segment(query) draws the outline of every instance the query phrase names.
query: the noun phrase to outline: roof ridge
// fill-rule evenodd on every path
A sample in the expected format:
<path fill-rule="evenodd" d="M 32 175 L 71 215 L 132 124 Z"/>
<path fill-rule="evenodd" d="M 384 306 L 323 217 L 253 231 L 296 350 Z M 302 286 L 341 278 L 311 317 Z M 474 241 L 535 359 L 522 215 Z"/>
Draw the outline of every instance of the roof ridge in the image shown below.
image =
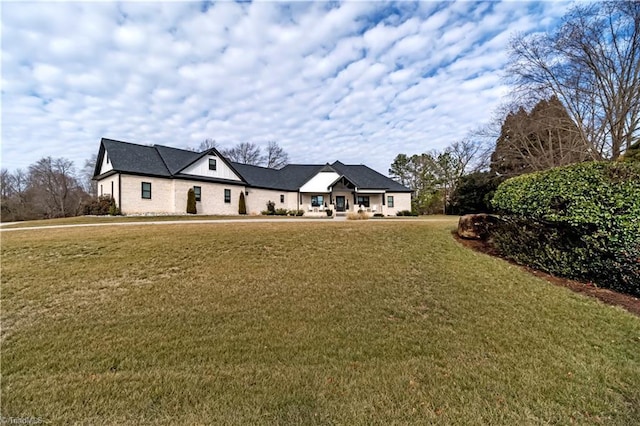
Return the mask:
<path fill-rule="evenodd" d="M 101 143 L 103 141 L 108 141 L 121 143 L 134 145 L 141 146 L 145 146 L 138 143 L 131 142 L 118 140 L 116 139 L 102 137 L 101 139 Z M 147 144 L 146 146 L 148 146 Z"/>
<path fill-rule="evenodd" d="M 167 170 L 170 176 L 174 176 L 174 175 L 159 150 L 158 150 L 156 145 L 153 145 L 153 147 L 157 154 L 160 158 L 163 164 Z"/>
<path fill-rule="evenodd" d="M 244 163 L 233 161 L 229 161 L 229 163 L 235 164 L 243 166 L 248 166 L 265 169 L 268 170 L 273 170 L 278 171 L 282 169 L 268 168 L 270 167 L 256 165 Z"/>
<path fill-rule="evenodd" d="M 179 148 L 174 147 L 165 145 L 158 144 L 154 144 L 153 147 L 158 148 L 164 148 L 181 151 L 186 152 L 194 153 L 195 154 L 200 154 L 204 152 L 193 151 L 189 149 Z"/>

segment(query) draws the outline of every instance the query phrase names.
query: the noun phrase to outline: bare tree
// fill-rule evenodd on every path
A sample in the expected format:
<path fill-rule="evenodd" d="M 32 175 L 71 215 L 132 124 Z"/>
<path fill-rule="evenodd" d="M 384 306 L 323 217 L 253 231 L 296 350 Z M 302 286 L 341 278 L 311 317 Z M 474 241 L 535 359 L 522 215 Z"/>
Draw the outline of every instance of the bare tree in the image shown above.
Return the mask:
<path fill-rule="evenodd" d="M 89 159 L 85 160 L 84 165 L 80 173 L 80 180 L 84 191 L 88 193 L 90 196 L 95 197 L 97 196 L 97 182 L 93 180 L 93 176 L 97 160 L 97 154 L 93 154 Z"/>
<path fill-rule="evenodd" d="M 268 168 L 279 169 L 285 166 L 289 163 L 289 157 L 287 153 L 280 147 L 276 141 L 270 141 L 267 146 L 266 161 L 266 167 Z"/>
<path fill-rule="evenodd" d="M 207 151 L 213 148 L 217 148 L 217 143 L 215 139 L 207 138 L 202 141 L 198 147 L 197 151 L 202 152 Z"/>
<path fill-rule="evenodd" d="M 261 154 L 261 150 L 256 144 L 249 142 L 243 142 L 230 149 L 223 150 L 223 155 L 233 162 L 241 163 L 251 165 L 259 165 L 264 162 L 264 158 Z"/>
<path fill-rule="evenodd" d="M 51 157 L 45 157 L 29 167 L 29 190 L 33 192 L 33 199 L 35 206 L 39 207 L 46 218 L 63 217 L 77 215 L 80 209 L 84 193 L 74 174 L 73 162 L 63 158 L 52 159 Z"/>
<path fill-rule="evenodd" d="M 615 159 L 635 141 L 640 138 L 640 2 L 623 1 L 578 4 L 567 14 L 561 27 L 553 34 L 518 35 L 511 41 L 511 57 L 507 75 L 515 86 L 514 94 L 518 100 L 528 102 L 555 95 L 567 109 L 570 116 L 578 126 L 580 136 L 589 146 L 589 153 L 592 159 L 609 158 Z"/>
<path fill-rule="evenodd" d="M 473 171 L 477 171 L 483 169 L 487 163 L 486 156 L 487 158 L 486 150 L 483 144 L 478 142 L 466 139 L 455 142 L 447 148 L 460 165 L 459 175 L 458 178 L 464 174 Z"/>

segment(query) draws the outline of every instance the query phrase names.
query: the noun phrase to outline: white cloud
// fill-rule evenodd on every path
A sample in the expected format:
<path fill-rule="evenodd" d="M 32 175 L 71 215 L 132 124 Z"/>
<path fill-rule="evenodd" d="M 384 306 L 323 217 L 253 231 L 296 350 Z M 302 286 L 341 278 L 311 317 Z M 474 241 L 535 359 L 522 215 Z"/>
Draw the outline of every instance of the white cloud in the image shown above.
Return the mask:
<path fill-rule="evenodd" d="M 520 3 L 409 3 L 351 2 L 343 3 L 217 2 L 204 11 L 195 2 L 59 3 L 4 3 L 2 17 L 2 167 L 23 168 L 45 156 L 67 156 L 79 167 L 96 151 L 101 137 L 182 147 L 196 146 L 205 138 L 214 138 L 224 147 L 243 141 L 262 143 L 276 139 L 295 162 L 316 163 L 338 160 L 348 163 L 365 163 L 384 173 L 397 153 L 413 154 L 443 147 L 465 136 L 470 129 L 488 120 L 505 89 L 499 76 L 506 59 L 506 44 L 512 31 L 543 30 L 555 24 L 567 6 L 545 3 L 526 8 Z"/>

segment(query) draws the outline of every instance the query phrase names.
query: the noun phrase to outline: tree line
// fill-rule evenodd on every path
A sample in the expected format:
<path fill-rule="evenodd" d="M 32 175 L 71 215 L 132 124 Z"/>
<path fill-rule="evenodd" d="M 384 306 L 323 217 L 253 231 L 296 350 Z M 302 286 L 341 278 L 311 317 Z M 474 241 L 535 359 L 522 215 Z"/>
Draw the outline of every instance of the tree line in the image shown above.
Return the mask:
<path fill-rule="evenodd" d="M 289 154 L 275 141 L 268 141 L 264 154 L 260 146 L 252 142 L 242 142 L 230 148 L 220 148 L 215 139 L 205 139 L 198 147 L 197 151 L 202 152 L 214 148 L 218 149 L 225 157 L 231 161 L 239 163 L 276 169 L 279 169 L 289 164 Z"/>
<path fill-rule="evenodd" d="M 492 123 L 473 132 L 470 139 L 490 139 L 486 143 L 465 141 L 463 145 L 475 147 L 466 151 L 467 156 L 459 154 L 461 142 L 457 142 L 441 151 L 409 156 L 399 153 L 389 169 L 390 176 L 414 190 L 413 209 L 420 213 L 459 213 L 491 211 L 490 199 L 498 184 L 510 177 L 590 160 L 615 160 L 638 161 L 640 149 L 640 2 L 618 1 L 577 4 L 567 13 L 558 29 L 552 32 L 529 35 L 515 34 L 509 44 L 509 62 L 505 72 L 511 91 L 496 114 L 498 118 Z"/>

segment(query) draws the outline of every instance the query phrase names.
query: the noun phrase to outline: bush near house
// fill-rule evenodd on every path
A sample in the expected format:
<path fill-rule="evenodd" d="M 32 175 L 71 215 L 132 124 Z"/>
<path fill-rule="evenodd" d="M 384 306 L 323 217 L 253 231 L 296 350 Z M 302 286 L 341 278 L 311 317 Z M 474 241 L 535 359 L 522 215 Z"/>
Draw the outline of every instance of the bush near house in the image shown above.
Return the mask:
<path fill-rule="evenodd" d="M 493 213 L 491 203 L 491 201 L 499 184 L 504 181 L 504 178 L 495 175 L 488 171 L 486 172 L 476 172 L 461 177 L 458 184 L 451 197 L 450 203 L 451 207 L 448 213 L 459 215 L 483 213 Z"/>
<path fill-rule="evenodd" d="M 404 211 L 400 211 L 396 212 L 396 215 L 399 216 L 418 216 L 418 212 L 414 211 L 406 210 L 402 210 Z"/>
<path fill-rule="evenodd" d="M 195 192 L 193 188 L 189 188 L 187 195 L 187 205 L 186 212 L 189 214 L 197 214 Z"/>
<path fill-rule="evenodd" d="M 120 210 L 116 204 L 115 199 L 110 196 L 102 196 L 91 200 L 83 206 L 83 211 L 84 215 L 120 215 Z"/>
<path fill-rule="evenodd" d="M 503 254 L 516 261 L 553 274 L 592 282 L 600 286 L 640 296 L 640 165 L 636 163 L 608 162 L 592 162 L 578 164 L 520 176 L 507 180 L 499 186 L 493 199 L 493 206 L 503 215 L 494 235 L 494 243 Z"/>
<path fill-rule="evenodd" d="M 245 194 L 241 190 L 239 200 L 239 209 L 238 211 L 240 215 L 245 215 L 247 214 L 246 205 Z"/>
<path fill-rule="evenodd" d="M 369 215 L 365 212 L 361 210 L 357 211 L 359 212 L 351 212 L 347 213 L 347 219 L 350 220 L 365 220 L 369 219 Z"/>

